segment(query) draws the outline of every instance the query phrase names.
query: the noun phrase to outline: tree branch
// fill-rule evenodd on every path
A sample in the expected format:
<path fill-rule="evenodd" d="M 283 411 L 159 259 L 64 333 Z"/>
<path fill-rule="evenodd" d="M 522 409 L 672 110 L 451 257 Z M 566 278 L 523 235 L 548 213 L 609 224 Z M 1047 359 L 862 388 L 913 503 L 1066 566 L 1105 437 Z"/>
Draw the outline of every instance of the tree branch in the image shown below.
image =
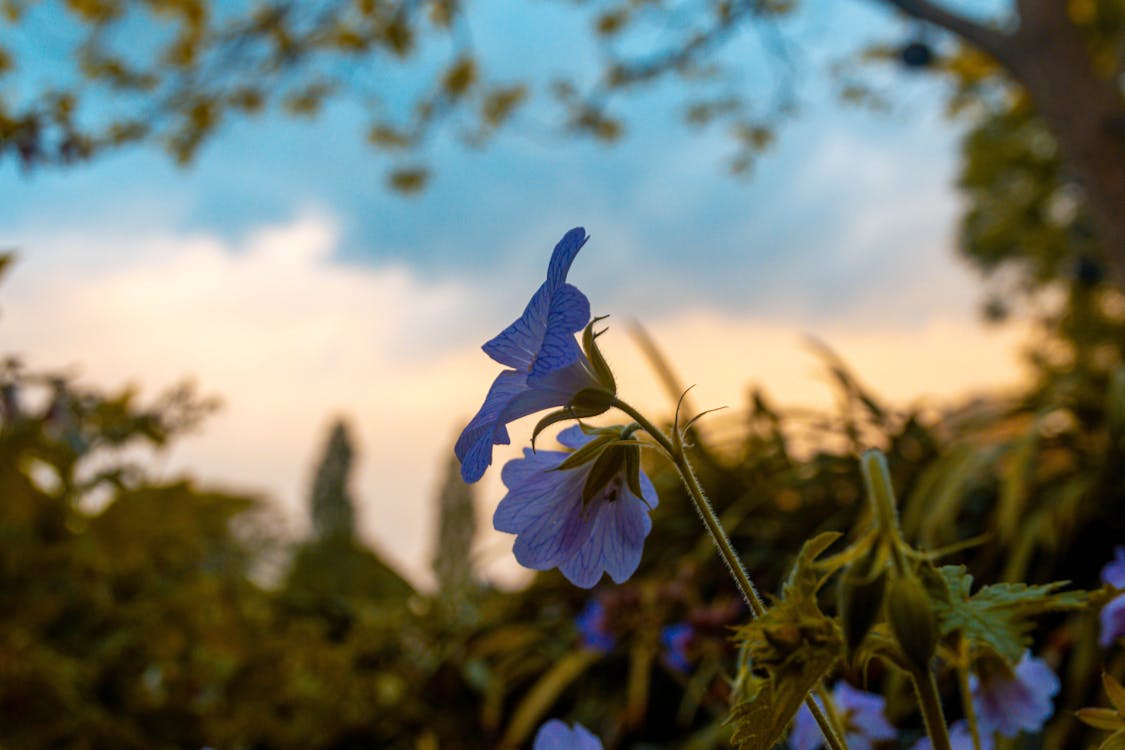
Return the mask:
<path fill-rule="evenodd" d="M 893 7 L 914 18 L 930 23 L 954 34 L 994 58 L 1010 71 L 1014 72 L 1017 65 L 1016 56 L 1008 34 L 989 28 L 929 0 L 878 0 Z"/>

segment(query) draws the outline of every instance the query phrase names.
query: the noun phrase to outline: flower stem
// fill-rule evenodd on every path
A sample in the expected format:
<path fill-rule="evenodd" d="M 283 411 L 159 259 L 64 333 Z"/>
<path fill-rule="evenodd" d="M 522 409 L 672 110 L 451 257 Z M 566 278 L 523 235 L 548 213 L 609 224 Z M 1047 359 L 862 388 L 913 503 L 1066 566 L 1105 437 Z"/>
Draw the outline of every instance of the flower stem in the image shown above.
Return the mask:
<path fill-rule="evenodd" d="M 972 699 L 969 676 L 969 665 L 968 640 L 961 638 L 959 645 L 959 658 L 957 666 L 958 679 L 963 708 L 969 729 L 972 737 L 974 750 L 982 750 L 981 736 L 976 712 Z"/>
<path fill-rule="evenodd" d="M 928 669 L 913 670 L 911 674 L 915 690 L 922 713 L 925 725 L 933 750 L 951 750 L 950 740 L 940 701 L 935 679 L 933 673 Z"/>
<path fill-rule="evenodd" d="M 677 470 L 700 517 L 716 545 L 723 560 L 755 619 L 766 613 L 766 606 L 749 576 L 730 539 L 706 496 L 690 462 L 681 447 L 673 443 L 667 435 L 631 405 L 615 398 L 613 405 L 634 419 L 664 451 Z M 848 750 L 845 741 L 837 732 L 821 708 L 811 696 L 806 697 L 805 703 L 820 728 L 830 750 Z"/>

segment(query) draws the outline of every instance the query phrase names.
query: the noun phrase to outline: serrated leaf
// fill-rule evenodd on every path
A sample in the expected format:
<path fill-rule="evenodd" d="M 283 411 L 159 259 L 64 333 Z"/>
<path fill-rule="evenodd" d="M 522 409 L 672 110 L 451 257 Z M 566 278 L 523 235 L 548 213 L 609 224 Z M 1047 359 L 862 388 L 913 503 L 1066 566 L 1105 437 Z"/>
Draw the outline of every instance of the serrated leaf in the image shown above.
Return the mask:
<path fill-rule="evenodd" d="M 736 637 L 748 658 L 740 682 L 745 699 L 732 709 L 727 722 L 733 726 L 732 743 L 742 750 L 767 750 L 780 740 L 803 701 L 831 669 L 843 652 L 843 636 L 835 621 L 823 614 L 816 603 L 816 592 L 828 577 L 815 566 L 815 558 L 841 536 L 835 532 L 826 532 L 805 543 L 783 588 L 783 600 L 759 618 L 740 628 Z"/>
<path fill-rule="evenodd" d="M 1034 617 L 1048 612 L 1083 609 L 1087 604 L 1088 596 L 1084 591 L 1057 592 L 1068 582 L 1032 585 L 1021 583 L 1001 583 L 983 587 L 975 594 L 970 595 L 973 579 L 964 566 L 944 566 L 936 571 L 941 581 L 923 573 L 923 577 L 933 599 L 942 637 L 958 633 L 976 647 L 988 649 L 1011 664 L 1017 663 L 1028 645 Z M 932 566 L 923 566 L 932 572 Z"/>

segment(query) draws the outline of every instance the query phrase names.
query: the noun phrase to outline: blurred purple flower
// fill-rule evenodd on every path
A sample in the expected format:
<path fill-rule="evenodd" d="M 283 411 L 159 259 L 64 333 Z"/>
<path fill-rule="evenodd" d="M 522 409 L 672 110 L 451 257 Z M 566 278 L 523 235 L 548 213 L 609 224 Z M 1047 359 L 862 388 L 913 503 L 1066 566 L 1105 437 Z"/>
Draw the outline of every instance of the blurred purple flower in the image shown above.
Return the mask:
<path fill-rule="evenodd" d="M 1114 598 L 1103 607 L 1100 614 L 1100 627 L 1099 644 L 1105 648 L 1110 647 L 1116 640 L 1125 636 L 1125 593 Z M 1125 546 L 1117 545 L 1114 551 L 1114 559 L 1101 570 L 1101 579 L 1105 583 L 1119 589 L 1125 589 Z"/>
<path fill-rule="evenodd" d="M 1010 675 L 997 671 L 980 678 L 971 675 L 970 682 L 973 703 L 979 715 L 982 734 L 996 732 L 1005 737 L 1015 737 L 1022 731 L 1037 732 L 1054 712 L 1052 697 L 1060 690 L 1059 679 L 1043 660 L 1033 657 L 1028 650 Z"/>
<path fill-rule="evenodd" d="M 975 750 L 972 735 L 966 721 L 958 720 L 949 726 L 949 735 L 951 750 Z M 932 750 L 932 744 L 929 737 L 923 737 L 912 746 L 911 750 Z M 994 744 L 991 734 L 982 733 L 981 739 L 981 750 L 993 750 Z"/>
<path fill-rule="evenodd" d="M 481 408 L 462 432 L 455 445 L 455 454 L 461 462 L 462 479 L 471 483 L 480 479 L 491 462 L 493 445 L 510 443 L 506 425 L 511 421 L 548 408 L 566 406 L 580 390 L 599 386 L 590 364 L 573 335 L 590 320 L 590 305 L 584 294 L 565 280 L 571 263 L 588 238 L 582 227 L 569 230 L 555 247 L 549 265 L 547 279 L 534 294 L 520 317 L 481 348 L 495 361 L 512 369 L 503 370 L 494 381 Z"/>
<path fill-rule="evenodd" d="M 844 681 L 840 681 L 835 684 L 832 697 L 836 712 L 845 728 L 845 742 L 850 750 L 872 750 L 874 742 L 895 739 L 896 731 L 884 716 L 884 698 L 880 695 L 856 689 Z M 803 705 L 796 715 L 789 741 L 793 750 L 816 750 L 824 745 L 824 739 L 818 726 L 807 706 Z M 814 696 L 818 705 L 822 705 L 820 700 Z"/>
<path fill-rule="evenodd" d="M 599 739 L 579 723 L 575 723 L 572 728 L 560 720 L 552 719 L 541 726 L 536 735 L 533 745 L 533 750 L 603 750 L 603 746 Z"/>
<path fill-rule="evenodd" d="M 597 461 L 588 462 L 571 469 L 555 470 L 571 454 L 557 451 L 534 451 L 525 447 L 523 458 L 510 461 L 503 467 L 502 479 L 509 491 L 497 506 L 493 521 L 496 530 L 517 535 L 513 548 L 517 561 L 525 567 L 541 571 L 558 567 L 565 577 L 577 586 L 590 589 L 599 581 L 604 570 L 617 584 L 626 581 L 638 567 L 645 539 L 651 529 L 649 511 L 659 503 L 655 488 L 643 472 L 639 472 L 640 498 L 630 491 L 624 469 L 611 477 L 587 502 L 583 502 L 583 489 Z M 562 431 L 556 439 L 565 446 L 576 450 L 595 438 L 576 425 Z"/>
<path fill-rule="evenodd" d="M 1100 614 L 1100 627 L 1099 644 L 1104 648 L 1109 648 L 1116 640 L 1125 636 L 1125 593 L 1114 598 L 1103 607 Z"/>
<path fill-rule="evenodd" d="M 677 623 L 663 628 L 661 634 L 661 641 L 665 649 L 664 658 L 667 664 L 673 669 L 682 673 L 686 673 L 690 671 L 692 661 L 688 654 L 688 649 L 695 636 L 694 628 L 689 623 Z"/>
<path fill-rule="evenodd" d="M 607 630 L 606 614 L 605 607 L 598 598 L 591 598 L 587 603 L 584 609 L 578 616 L 575 621 L 584 645 L 588 648 L 606 653 L 615 647 L 615 637 Z"/>
<path fill-rule="evenodd" d="M 1119 545 L 1114 548 L 1114 559 L 1105 565 L 1101 572 L 1101 578 L 1104 583 L 1111 585 L 1119 589 L 1125 589 L 1125 546 Z"/>

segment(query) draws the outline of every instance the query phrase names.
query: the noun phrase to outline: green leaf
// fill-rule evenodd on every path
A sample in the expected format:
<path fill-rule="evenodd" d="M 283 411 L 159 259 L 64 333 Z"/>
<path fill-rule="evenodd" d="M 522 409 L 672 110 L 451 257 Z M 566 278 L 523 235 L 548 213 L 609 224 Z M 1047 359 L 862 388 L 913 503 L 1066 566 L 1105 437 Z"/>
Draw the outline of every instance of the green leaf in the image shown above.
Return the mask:
<path fill-rule="evenodd" d="M 815 559 L 841 535 L 831 531 L 806 542 L 783 589 L 784 599 L 761 617 L 742 627 L 736 637 L 747 656 L 739 681 L 744 699 L 731 710 L 728 721 L 733 727 L 732 743 L 742 750 L 767 750 L 779 741 L 805 698 L 832 668 L 843 652 L 843 636 L 835 621 L 823 614 L 816 603 L 816 592 L 828 577 L 816 568 Z"/>
<path fill-rule="evenodd" d="M 970 594 L 973 579 L 964 566 L 945 566 L 935 571 L 931 566 L 923 565 L 921 571 L 934 602 L 942 637 L 957 633 L 969 640 L 974 647 L 987 649 L 1012 664 L 1017 662 L 1030 642 L 1029 636 L 1035 616 L 1054 611 L 1078 610 L 1087 606 L 1088 594 L 1084 591 L 1057 592 L 1067 581 L 1033 586 L 1022 583 L 1001 583 L 983 587 L 975 594 Z"/>

